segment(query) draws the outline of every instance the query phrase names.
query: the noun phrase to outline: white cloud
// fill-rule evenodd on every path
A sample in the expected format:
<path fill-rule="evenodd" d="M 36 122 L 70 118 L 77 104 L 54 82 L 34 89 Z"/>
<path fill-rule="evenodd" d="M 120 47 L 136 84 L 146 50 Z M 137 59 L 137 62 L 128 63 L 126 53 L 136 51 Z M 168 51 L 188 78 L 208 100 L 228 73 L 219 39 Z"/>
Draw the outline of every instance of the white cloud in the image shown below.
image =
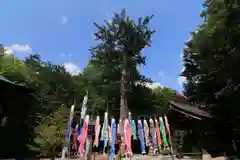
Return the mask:
<path fill-rule="evenodd" d="M 186 82 L 186 77 L 180 76 L 178 78 L 178 82 L 181 87 L 183 87 L 183 84 L 187 83 Z"/>
<path fill-rule="evenodd" d="M 59 56 L 61 57 L 65 57 L 66 55 L 63 53 L 62 52 Z"/>
<path fill-rule="evenodd" d="M 68 20 L 69 19 L 65 16 L 62 16 L 61 23 L 63 24 L 67 24 Z"/>
<path fill-rule="evenodd" d="M 183 49 L 180 53 L 180 59 L 183 59 L 184 55 L 184 53 Z"/>
<path fill-rule="evenodd" d="M 6 49 L 5 47 L 4 54 L 8 55 L 12 55 L 13 53 L 14 52 L 10 49 Z"/>
<path fill-rule="evenodd" d="M 150 83 L 146 84 L 146 86 L 152 89 L 154 89 L 159 87 L 164 88 L 164 85 L 158 82 L 153 82 L 155 83 Z"/>
<path fill-rule="evenodd" d="M 158 82 L 153 82 L 155 83 L 144 83 L 142 84 L 151 89 L 153 89 L 159 87 L 164 88 L 164 84 L 163 86 L 162 84 Z M 135 83 L 137 84 L 140 82 Z"/>
<path fill-rule="evenodd" d="M 161 71 L 159 73 L 158 71 L 158 76 L 162 79 L 163 79 L 167 76 L 165 76 L 165 72 Z"/>
<path fill-rule="evenodd" d="M 183 66 L 180 72 L 181 73 L 185 71 L 185 66 Z"/>
<path fill-rule="evenodd" d="M 81 70 L 76 64 L 69 62 L 65 63 L 64 62 L 64 66 L 67 72 L 68 72 L 72 75 L 77 75 L 82 72 L 81 71 Z"/>
<path fill-rule="evenodd" d="M 68 54 L 62 53 L 58 56 L 63 57 L 71 57 L 72 55 L 73 54 Z"/>
<path fill-rule="evenodd" d="M 5 46 L 4 49 L 6 50 L 7 54 L 13 54 L 14 52 L 27 53 L 32 53 L 32 47 L 30 45 L 24 44 L 25 45 L 18 44 L 14 44 L 10 46 Z"/>
<path fill-rule="evenodd" d="M 186 42 L 190 42 L 192 39 L 193 38 L 192 35 L 190 35 L 188 40 L 186 40 Z"/>

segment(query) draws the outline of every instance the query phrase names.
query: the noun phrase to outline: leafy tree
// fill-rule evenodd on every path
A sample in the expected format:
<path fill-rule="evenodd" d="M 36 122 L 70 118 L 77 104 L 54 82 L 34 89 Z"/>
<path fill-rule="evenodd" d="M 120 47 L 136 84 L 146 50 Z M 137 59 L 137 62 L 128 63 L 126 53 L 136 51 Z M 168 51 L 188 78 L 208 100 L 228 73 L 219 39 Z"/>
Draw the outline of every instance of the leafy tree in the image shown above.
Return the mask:
<path fill-rule="evenodd" d="M 1 43 L 0 46 L 2 55 L 4 52 L 4 47 Z"/>
<path fill-rule="evenodd" d="M 91 60 L 90 62 L 86 68 L 84 69 L 83 76 L 84 82 L 88 91 L 89 100 L 88 103 L 88 107 L 90 112 L 94 115 L 98 115 L 105 112 L 107 108 L 107 103 L 113 99 L 110 98 L 110 94 L 115 95 L 116 95 L 116 91 L 117 89 L 113 84 L 107 83 L 103 76 L 102 71 L 95 65 L 91 63 Z M 109 93 L 109 97 L 108 95 Z"/>
<path fill-rule="evenodd" d="M 63 66 L 59 65 L 52 64 L 51 62 L 43 62 L 38 54 L 30 55 L 23 61 L 12 55 L 3 53 L 0 58 L 0 74 L 20 85 L 24 85 L 29 88 L 31 88 L 35 91 L 32 95 L 36 98 L 33 100 L 27 100 L 30 105 L 28 113 L 29 114 L 28 125 L 32 127 L 29 128 L 38 128 L 42 126 L 45 119 L 55 111 L 61 105 L 69 106 L 76 100 L 78 107 L 81 102 L 85 93 L 83 89 L 84 84 L 82 76 L 80 75 L 73 76 L 68 73 Z M 37 146 L 33 143 L 27 145 L 29 145 L 31 149 Z M 39 146 L 45 145 L 45 141 L 42 145 L 41 141 L 37 141 Z M 37 132 L 29 133 L 29 135 L 36 136 Z M 65 130 L 66 126 L 62 125 L 62 129 Z M 67 113 L 69 109 L 65 107 Z"/>
<path fill-rule="evenodd" d="M 204 23 L 198 27 L 197 31 L 191 34 L 193 39 L 186 43 L 186 48 L 184 51 L 184 62 L 185 70 L 182 74 L 187 78 L 187 82 L 185 86 L 185 94 L 193 101 L 206 105 L 205 109 L 207 109 L 220 119 L 214 126 L 215 130 L 218 134 L 219 141 L 220 141 L 226 144 L 231 140 L 225 137 L 229 137 L 234 138 L 233 132 L 239 129 L 239 107 L 240 103 L 239 98 L 240 89 L 239 87 L 240 81 L 239 77 L 240 59 L 239 53 L 240 49 L 239 41 L 240 33 L 240 27 L 238 15 L 240 11 L 240 7 L 238 3 L 233 1 L 207 1 L 203 4 L 205 8 L 201 16 L 204 18 Z M 229 131 L 223 134 L 222 130 Z M 224 136 L 226 141 L 219 140 L 223 138 Z"/>
<path fill-rule="evenodd" d="M 158 87 L 153 89 L 153 100 L 152 100 L 156 106 L 155 105 L 156 109 L 156 114 L 159 115 L 166 113 L 166 112 L 169 107 L 169 101 L 172 100 L 173 96 L 176 94 L 172 89 L 164 87 L 165 88 Z"/>
<path fill-rule="evenodd" d="M 7 78 L 11 79 L 16 83 L 19 85 L 26 85 L 28 81 L 29 82 L 33 80 L 30 79 L 30 77 L 33 73 L 23 62 L 18 59 L 13 55 L 10 55 L 4 54 L 0 56 L 0 74 L 5 76 Z"/>
<path fill-rule="evenodd" d="M 51 62 L 45 62 L 41 61 L 40 56 L 36 54 L 35 54 L 27 57 L 26 57 L 25 61 L 24 61 L 27 66 L 36 73 L 34 78 L 33 76 L 34 81 L 33 83 L 29 83 L 28 86 L 35 89 L 37 91 L 36 96 L 43 108 L 51 110 L 51 106 L 57 106 L 63 104 L 67 106 L 69 106 L 74 102 L 72 101 L 76 100 L 79 102 L 81 98 L 82 100 L 83 95 L 83 91 L 82 89 L 84 84 L 81 78 L 81 75 L 73 76 L 68 73 L 63 66 L 59 65 L 52 64 Z"/>
<path fill-rule="evenodd" d="M 148 25 L 153 16 L 138 19 L 138 22 L 134 22 L 130 17 L 126 15 L 125 9 L 123 9 L 121 13 L 115 14 L 110 23 L 106 21 L 104 25 L 94 24 L 98 30 L 95 34 L 96 38 L 100 43 L 91 49 L 92 54 L 92 58 L 93 64 L 97 65 L 102 71 L 103 76 L 107 84 L 111 84 L 113 83 L 120 82 L 120 114 L 121 118 L 127 117 L 128 111 L 128 107 L 127 96 L 130 89 L 130 85 L 134 85 L 136 81 L 140 79 L 139 73 L 136 67 L 141 64 L 145 64 L 145 57 L 141 55 L 142 48 L 143 49 L 151 43 L 151 37 L 154 32 L 152 29 L 149 29 Z M 111 79 L 113 74 L 115 79 Z"/>
<path fill-rule="evenodd" d="M 69 109 L 65 107 L 63 105 L 58 108 L 52 113 L 46 117 L 43 118 L 41 124 L 35 128 L 36 134 L 37 132 L 37 138 L 36 136 L 35 141 L 38 145 L 39 143 L 39 151 L 44 155 L 48 155 L 53 153 L 57 151 L 60 152 L 62 148 L 62 147 L 65 143 L 66 127 L 67 125 Z"/>

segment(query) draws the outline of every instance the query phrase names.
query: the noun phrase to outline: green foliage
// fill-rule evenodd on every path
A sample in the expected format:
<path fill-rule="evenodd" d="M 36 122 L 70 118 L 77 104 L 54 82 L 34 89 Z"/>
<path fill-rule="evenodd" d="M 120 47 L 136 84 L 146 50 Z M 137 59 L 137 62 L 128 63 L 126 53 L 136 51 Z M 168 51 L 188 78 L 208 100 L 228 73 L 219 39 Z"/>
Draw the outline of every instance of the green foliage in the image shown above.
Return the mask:
<path fill-rule="evenodd" d="M 92 64 L 97 66 L 103 73 L 104 78 L 110 75 L 115 75 L 113 81 L 118 80 L 119 82 L 121 76 L 121 72 L 123 68 L 124 60 L 124 55 L 128 56 L 127 57 L 127 66 L 130 73 L 130 79 L 135 81 L 140 80 L 141 77 L 139 72 L 136 67 L 138 65 L 145 64 L 145 57 L 141 53 L 142 49 L 150 45 L 151 41 L 151 36 L 155 31 L 149 28 L 148 25 L 153 16 L 148 16 L 144 18 L 139 18 L 137 23 L 135 22 L 128 17 L 125 10 L 124 8 L 120 14 L 115 13 L 111 21 L 110 22 L 106 21 L 103 25 L 101 25 L 94 23 L 97 29 L 97 32 L 93 34 L 96 36 L 96 40 L 99 41 L 99 44 L 91 48 L 92 58 Z"/>
<path fill-rule="evenodd" d="M 0 74 L 5 76 L 5 77 L 10 79 L 14 79 L 15 82 L 20 85 L 26 85 L 27 82 L 31 81 L 30 76 L 33 74 L 25 64 L 14 56 L 15 55 L 1 55 L 0 58 Z"/>
<path fill-rule="evenodd" d="M 63 104 L 66 106 L 69 106 L 73 104 L 73 103 L 75 99 L 78 103 L 78 106 L 84 95 L 84 89 L 83 91 L 84 83 L 82 82 L 77 80 L 81 80 L 81 75 L 73 76 L 68 73 L 63 66 L 59 65 L 52 64 L 51 62 L 45 62 L 41 61 L 40 56 L 36 54 L 34 55 L 27 56 L 24 62 L 35 74 L 32 78 L 31 76 L 32 82 L 27 84 L 29 85 L 28 86 L 35 89 L 36 93 L 36 97 L 40 105 L 39 107 L 45 110 L 46 113 L 52 109 L 56 106 Z"/>
<path fill-rule="evenodd" d="M 98 31 L 95 33 L 96 39 L 99 43 L 95 46 L 91 48 L 91 52 L 92 56 L 91 60 L 87 69 L 84 73 L 90 82 L 96 87 L 97 83 L 101 85 L 97 88 L 98 92 L 99 93 L 95 92 L 103 98 L 96 100 L 95 104 L 101 103 L 102 105 L 105 101 L 105 109 L 116 109 L 121 106 L 120 102 L 120 98 L 130 101 L 136 100 L 137 99 L 131 96 L 127 97 L 126 95 L 135 95 L 129 92 L 134 92 L 135 83 L 140 81 L 141 82 L 145 80 L 145 77 L 141 75 L 137 68 L 138 65 L 145 64 L 145 57 L 141 53 L 142 49 L 150 45 L 151 41 L 151 37 L 155 30 L 150 29 L 148 25 L 153 16 L 138 19 L 138 23 L 129 18 L 126 14 L 125 8 L 119 13 L 115 13 L 111 21 L 107 21 L 102 25 L 94 23 Z M 90 78 L 88 72 L 95 72 L 94 77 Z M 88 87 L 92 87 L 89 84 Z"/>
<path fill-rule="evenodd" d="M 140 18 L 135 22 L 127 16 L 125 10 L 118 14 L 115 14 L 110 23 L 106 21 L 102 26 L 94 23 L 97 29 L 95 36 L 99 43 L 95 46 L 91 48 L 91 59 L 82 73 L 74 76 L 67 72 L 64 66 L 42 61 L 40 55 L 36 54 L 27 56 L 24 60 L 20 60 L 13 55 L 4 53 L 4 48 L 0 46 L 0 52 L 5 54 L 0 54 L 0 74 L 20 85 L 24 85 L 29 88 L 32 88 L 35 92 L 33 93 L 34 99 L 30 101 L 28 126 L 35 131 L 31 134 L 34 138 L 34 143 L 29 144 L 30 148 L 44 155 L 47 155 L 58 150 L 64 144 L 69 108 L 75 100 L 77 113 L 79 110 L 84 96 L 88 91 L 88 111 L 93 115 L 102 115 L 108 109 L 110 115 L 114 114 L 119 115 L 120 98 L 123 93 L 128 102 L 129 107 L 133 114 L 161 114 L 167 107 L 167 101 L 171 98 L 172 90 L 167 88 L 159 88 L 152 90 L 146 87 L 143 83 L 150 83 L 153 81 L 141 74 L 137 67 L 145 63 L 145 57 L 141 53 L 143 49 L 150 45 L 151 41 L 151 37 L 154 32 L 148 25 L 153 16 L 148 16 L 144 18 Z"/>
<path fill-rule="evenodd" d="M 169 106 L 169 100 L 171 100 L 175 94 L 175 93 L 172 89 L 168 88 L 163 88 L 157 87 L 159 88 L 154 88 L 153 91 L 153 101 L 156 106 L 156 113 L 157 115 L 161 115 L 165 113 L 166 113 L 167 110 Z"/>
<path fill-rule="evenodd" d="M 30 128 L 35 128 L 35 132 L 29 134 L 37 138 L 36 142 L 40 149 L 33 143 L 28 144 L 31 149 L 37 150 L 46 153 L 48 149 L 54 150 L 53 149 L 49 141 L 52 143 L 62 143 L 64 139 L 62 135 L 66 133 L 66 126 L 65 121 L 66 121 L 69 108 L 65 107 L 57 107 L 63 105 L 68 107 L 73 104 L 74 100 L 76 100 L 77 107 L 78 105 L 79 107 L 85 93 L 84 87 L 84 83 L 83 79 L 81 75 L 73 76 L 68 73 L 63 66 L 59 65 L 52 64 L 51 62 L 43 62 L 38 54 L 33 54 L 35 55 L 30 55 L 23 60 L 24 61 L 20 60 L 13 55 L 3 54 L 0 58 L 0 72 L 3 76 L 20 85 L 25 85 L 25 86 L 34 90 L 33 94 L 34 98 L 33 100 L 28 99 L 28 104 L 30 104 L 28 112 L 29 115 L 28 124 Z M 56 120 L 56 125 L 51 123 L 51 127 L 43 129 L 45 124 L 49 119 Z M 49 135 L 49 138 L 46 138 L 44 142 L 41 138 L 48 135 L 48 131 L 53 133 Z M 61 111 L 60 118 L 57 114 Z M 54 135 L 56 140 L 52 142 L 50 139 L 54 140 Z M 37 130 L 42 129 L 42 133 Z M 59 130 L 59 132 L 55 132 L 55 130 Z"/>
<path fill-rule="evenodd" d="M 195 33 L 192 33 L 192 39 L 186 43 L 186 48 L 184 51 L 184 61 L 185 71 L 181 74 L 187 78 L 187 82 L 185 85 L 185 92 L 186 96 L 191 97 L 191 100 L 202 104 L 206 104 L 206 109 L 213 113 L 213 114 L 219 118 L 219 122 L 215 127 L 215 131 L 220 133 L 219 130 L 229 130 L 223 137 L 230 137 L 233 139 L 233 130 L 239 129 L 239 115 L 240 111 L 239 107 L 240 103 L 239 99 L 240 89 L 240 80 L 239 76 L 240 62 L 240 25 L 239 21 L 240 5 L 235 1 L 212 1 L 206 1 L 204 5 L 205 8 L 202 14 L 204 20 L 204 24 L 200 25 Z"/>
<path fill-rule="evenodd" d="M 62 147 L 65 143 L 65 139 L 67 123 L 68 119 L 69 111 L 69 109 L 62 105 L 54 111 L 49 115 L 43 118 L 40 125 L 35 128 L 35 131 L 37 135 L 35 139 L 35 141 L 38 145 L 39 143 L 39 151 L 44 155 L 49 155 L 51 152 L 56 151 L 61 151 Z"/>

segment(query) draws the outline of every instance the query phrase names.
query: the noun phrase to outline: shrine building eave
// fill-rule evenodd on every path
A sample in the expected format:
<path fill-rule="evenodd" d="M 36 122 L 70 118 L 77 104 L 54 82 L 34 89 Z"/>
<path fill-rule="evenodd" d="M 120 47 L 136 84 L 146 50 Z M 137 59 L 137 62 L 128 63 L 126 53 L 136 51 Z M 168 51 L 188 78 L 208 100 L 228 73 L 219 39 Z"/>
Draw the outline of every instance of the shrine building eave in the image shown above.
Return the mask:
<path fill-rule="evenodd" d="M 213 116 L 208 112 L 204 110 L 200 109 L 196 106 L 192 104 L 188 103 L 183 103 L 175 101 L 169 101 L 170 106 L 169 107 L 170 110 L 180 113 L 188 117 L 189 117 L 200 120 L 208 118 L 213 118 Z"/>
<path fill-rule="evenodd" d="M 11 81 L 4 77 L 5 76 L 0 75 L 0 87 L 2 87 L 6 86 L 7 88 L 11 87 L 9 88 L 19 89 L 23 91 L 30 92 L 28 93 L 33 93 L 34 91 L 35 90 L 22 86 L 21 86 Z"/>

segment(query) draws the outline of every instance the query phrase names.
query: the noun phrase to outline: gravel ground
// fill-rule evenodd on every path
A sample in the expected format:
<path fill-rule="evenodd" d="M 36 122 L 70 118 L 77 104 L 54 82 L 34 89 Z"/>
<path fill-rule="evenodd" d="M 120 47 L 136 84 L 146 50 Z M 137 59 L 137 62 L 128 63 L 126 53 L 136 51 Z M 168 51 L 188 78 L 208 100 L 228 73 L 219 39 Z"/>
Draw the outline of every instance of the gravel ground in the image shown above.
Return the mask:
<path fill-rule="evenodd" d="M 122 160 L 172 160 L 172 157 L 170 156 L 146 156 L 138 155 L 134 155 L 131 159 L 127 158 L 122 158 Z M 107 160 L 108 158 L 109 157 L 102 155 L 98 155 L 100 156 L 96 156 L 95 160 Z M 201 160 L 201 158 L 193 158 L 186 156 L 182 159 L 180 160 Z M 65 159 L 68 160 L 81 160 L 81 158 L 67 158 L 69 159 Z M 56 160 L 61 160 L 61 158 L 56 158 Z M 41 159 L 44 160 L 50 160 L 48 159 Z M 178 160 L 176 157 L 174 160 Z"/>

